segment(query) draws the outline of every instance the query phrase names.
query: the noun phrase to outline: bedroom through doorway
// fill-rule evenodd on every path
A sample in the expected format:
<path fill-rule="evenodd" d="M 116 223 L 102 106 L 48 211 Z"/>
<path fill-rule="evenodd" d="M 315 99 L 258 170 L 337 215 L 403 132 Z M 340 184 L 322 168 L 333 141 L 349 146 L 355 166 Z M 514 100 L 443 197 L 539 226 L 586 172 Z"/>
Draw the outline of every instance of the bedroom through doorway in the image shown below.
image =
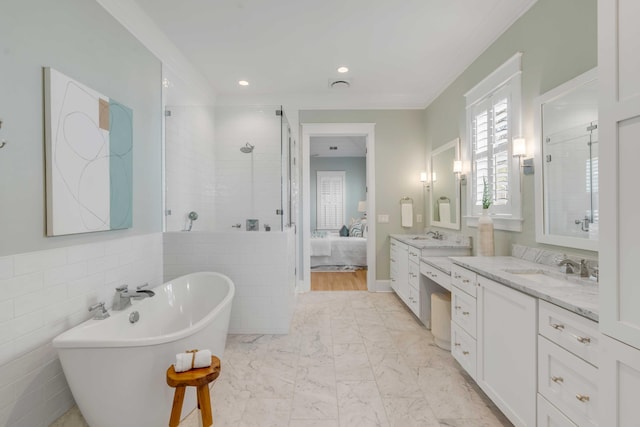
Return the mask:
<path fill-rule="evenodd" d="M 311 291 L 367 291 L 367 243 L 368 231 L 367 222 L 366 135 L 330 136 L 314 136 L 310 138 L 310 244 Z"/>

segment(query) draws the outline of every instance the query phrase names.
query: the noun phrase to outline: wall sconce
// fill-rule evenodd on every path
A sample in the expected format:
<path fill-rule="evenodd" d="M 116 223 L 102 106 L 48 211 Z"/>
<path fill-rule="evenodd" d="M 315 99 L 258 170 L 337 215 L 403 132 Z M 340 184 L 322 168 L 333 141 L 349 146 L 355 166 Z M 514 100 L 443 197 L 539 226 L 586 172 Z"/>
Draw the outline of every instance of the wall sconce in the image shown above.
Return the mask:
<path fill-rule="evenodd" d="M 432 173 L 432 182 L 436 182 L 437 180 L 437 176 L 435 171 L 433 172 Z"/>
<path fill-rule="evenodd" d="M 359 213 L 362 213 L 364 218 L 366 218 L 366 201 L 359 201 L 358 203 L 358 207 L 357 209 Z"/>
<path fill-rule="evenodd" d="M 420 175 L 420 181 L 427 190 L 431 189 L 430 188 L 430 185 L 428 179 L 428 173 L 426 172 L 421 172 Z"/>
<path fill-rule="evenodd" d="M 453 163 L 453 171 L 454 173 L 460 181 L 461 185 L 466 185 L 466 175 L 462 174 L 462 161 L 456 159 Z"/>
<path fill-rule="evenodd" d="M 526 140 L 523 138 L 514 138 L 512 142 L 512 153 L 513 157 L 518 157 L 519 165 L 522 170 L 524 175 L 531 175 L 534 173 L 533 164 L 533 159 L 523 159 L 526 155 Z"/>

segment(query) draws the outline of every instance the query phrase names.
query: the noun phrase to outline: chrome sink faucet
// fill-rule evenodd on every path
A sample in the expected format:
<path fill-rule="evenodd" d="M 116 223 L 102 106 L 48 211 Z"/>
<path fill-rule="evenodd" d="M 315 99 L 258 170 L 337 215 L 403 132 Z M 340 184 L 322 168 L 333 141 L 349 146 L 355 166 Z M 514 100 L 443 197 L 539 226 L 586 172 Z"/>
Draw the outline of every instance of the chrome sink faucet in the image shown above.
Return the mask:
<path fill-rule="evenodd" d="M 433 234 L 433 239 L 440 240 L 442 240 L 444 236 L 438 231 L 429 231 L 425 234 L 428 236 L 429 234 Z"/>
<path fill-rule="evenodd" d="M 563 257 L 556 263 L 560 266 L 565 266 L 565 273 L 572 274 L 576 273 L 576 269 L 578 271 L 581 277 L 590 277 L 589 270 L 587 265 L 586 260 L 582 259 L 579 263 L 570 259 L 566 257 Z"/>
<path fill-rule="evenodd" d="M 112 310 L 116 311 L 123 310 L 130 306 L 131 306 L 131 299 L 140 299 L 149 297 L 153 297 L 156 293 L 151 290 L 142 289 L 149 284 L 143 284 L 145 285 L 138 286 L 134 292 L 130 292 L 128 289 L 128 285 L 123 285 L 116 288 L 116 293 L 114 296 L 112 307 Z"/>

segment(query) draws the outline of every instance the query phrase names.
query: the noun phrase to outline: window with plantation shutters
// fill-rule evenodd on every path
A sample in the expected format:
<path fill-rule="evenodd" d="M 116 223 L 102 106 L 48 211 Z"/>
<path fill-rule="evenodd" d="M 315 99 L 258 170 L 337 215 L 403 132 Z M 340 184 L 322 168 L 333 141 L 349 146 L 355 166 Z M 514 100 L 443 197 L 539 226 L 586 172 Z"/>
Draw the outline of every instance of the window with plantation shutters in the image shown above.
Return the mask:
<path fill-rule="evenodd" d="M 345 215 L 344 211 L 345 207 L 345 171 L 317 171 L 316 191 L 317 197 L 317 211 L 316 215 L 317 219 L 317 224 L 316 228 L 322 230 L 339 230 L 345 223 L 344 219 Z"/>
<path fill-rule="evenodd" d="M 468 158 L 470 166 L 470 178 L 468 186 L 468 217 L 476 217 L 481 214 L 484 189 L 486 184 L 492 202 L 490 212 L 497 219 L 516 219 L 521 223 L 520 200 L 520 177 L 518 164 L 511 155 L 513 137 L 520 137 L 520 54 L 517 54 L 466 94 L 468 138 L 469 144 Z M 507 225 L 502 228 L 498 221 L 496 228 L 515 230 L 519 229 L 520 225 Z"/>

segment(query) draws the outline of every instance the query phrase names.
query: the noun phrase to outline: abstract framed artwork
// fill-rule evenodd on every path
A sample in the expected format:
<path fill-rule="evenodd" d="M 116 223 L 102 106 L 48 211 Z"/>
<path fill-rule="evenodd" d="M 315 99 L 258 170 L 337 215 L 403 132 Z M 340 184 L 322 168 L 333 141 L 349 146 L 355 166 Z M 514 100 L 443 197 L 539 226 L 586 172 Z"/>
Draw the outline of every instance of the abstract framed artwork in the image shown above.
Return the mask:
<path fill-rule="evenodd" d="M 45 68 L 45 129 L 46 165 L 47 235 L 54 236 L 129 228 L 132 224 L 133 114 L 131 109 L 99 93 L 52 68 Z"/>

